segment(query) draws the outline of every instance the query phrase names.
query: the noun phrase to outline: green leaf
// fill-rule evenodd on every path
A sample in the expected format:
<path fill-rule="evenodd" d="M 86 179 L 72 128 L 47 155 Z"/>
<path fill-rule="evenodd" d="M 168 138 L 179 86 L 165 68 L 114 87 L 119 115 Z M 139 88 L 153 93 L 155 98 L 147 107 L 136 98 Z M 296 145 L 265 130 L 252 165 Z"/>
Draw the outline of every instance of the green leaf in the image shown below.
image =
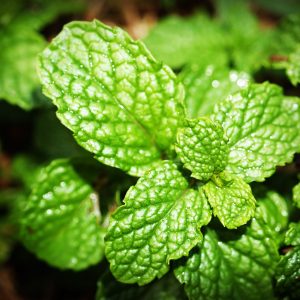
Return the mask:
<path fill-rule="evenodd" d="M 110 263 L 111 271 L 118 280 L 125 283 L 136 283 L 143 285 L 151 281 L 156 277 L 162 277 L 169 269 L 169 261 L 188 255 L 189 251 L 203 238 L 199 228 L 210 221 L 211 215 L 209 206 L 202 190 L 198 191 L 188 188 L 188 183 L 178 170 L 175 164 L 169 161 L 163 161 L 159 166 L 148 171 L 143 177 L 139 179 L 136 185 L 130 188 L 124 199 L 125 205 L 121 206 L 112 216 L 106 239 L 106 256 Z"/>
<path fill-rule="evenodd" d="M 287 201 L 281 196 L 277 193 L 272 191 L 268 191 L 262 198 L 261 196 L 258 203 L 260 206 L 259 213 L 261 218 L 265 220 L 265 221 L 274 233 L 274 240 L 276 236 L 279 238 L 278 243 L 282 243 L 282 237 L 281 233 L 283 233 L 286 229 L 288 225 L 288 221 L 289 211 Z"/>
<path fill-rule="evenodd" d="M 242 41 L 256 34 L 259 29 L 258 21 L 255 15 L 251 12 L 249 2 L 245 0 L 216 0 L 216 8 L 218 17 L 217 21 L 233 35 L 235 39 L 238 38 Z"/>
<path fill-rule="evenodd" d="M 105 230 L 100 226 L 101 218 L 96 196 L 91 187 L 76 171 L 75 167 L 67 160 L 55 160 L 49 165 L 42 169 L 37 180 L 33 186 L 31 194 L 28 200 L 22 216 L 20 237 L 25 246 L 40 258 L 46 261 L 51 265 L 61 268 L 79 270 L 87 267 L 100 261 L 103 256 L 104 248 L 104 238 Z"/>
<path fill-rule="evenodd" d="M 296 207 L 300 208 L 300 183 L 298 183 L 293 189 L 293 201 L 296 206 Z"/>
<path fill-rule="evenodd" d="M 227 164 L 228 152 L 227 140 L 225 139 L 223 128 L 217 123 L 212 122 L 209 118 L 200 118 L 198 119 L 192 119 L 186 120 L 185 127 L 180 128 L 177 135 L 176 151 L 179 157 L 184 164 L 184 167 L 188 169 L 192 172 L 191 176 L 200 180 L 207 181 L 215 173 L 223 171 Z"/>
<path fill-rule="evenodd" d="M 291 81 L 293 85 L 297 85 L 300 80 L 299 64 L 300 50 L 300 13 L 296 14 L 293 14 L 284 19 L 277 30 L 274 34 L 272 46 L 273 55 L 271 57 L 272 63 L 271 67 L 279 69 L 285 69 L 287 75 Z"/>
<path fill-rule="evenodd" d="M 300 280 L 299 282 L 300 274 L 300 246 L 298 246 L 293 249 L 289 251 L 286 255 L 282 257 L 280 262 L 277 267 L 275 278 L 276 278 L 276 284 L 275 289 L 278 294 L 283 298 L 288 296 L 288 299 L 295 300 L 300 299 Z"/>
<path fill-rule="evenodd" d="M 18 24 L 18 26 L 25 28 L 25 27 L 32 30 L 41 30 L 43 26 L 52 21 L 60 15 L 68 13 L 69 14 L 73 12 L 78 12 L 84 8 L 83 1 L 81 0 L 63 0 L 65 1 L 57 0 L 48 1 L 40 0 L 32 0 L 28 1 L 20 0 L 15 0 L 11 1 L 7 0 L 3 0 L 0 4 L 0 24 L 5 25 L 11 23 Z"/>
<path fill-rule="evenodd" d="M 300 150 L 300 102 L 298 98 L 294 97 L 285 97 L 282 93 L 282 89 L 278 86 L 266 82 L 262 84 L 252 84 L 247 88 L 229 97 L 224 101 L 217 105 L 211 120 L 220 122 L 229 140 L 228 144 L 230 148 L 228 162 L 226 169 L 232 173 L 243 177 L 246 182 L 257 181 L 262 181 L 274 173 L 276 166 L 282 166 L 286 163 L 292 161 L 294 153 Z"/>
<path fill-rule="evenodd" d="M 283 19 L 277 31 L 276 30 L 276 35 L 274 41 L 275 52 L 275 54 L 286 55 L 288 55 L 293 52 L 297 48 L 300 41 L 300 13 L 295 13 L 297 14 L 292 14 Z"/>
<path fill-rule="evenodd" d="M 300 84 L 300 42 L 295 50 L 295 51 L 290 54 L 289 57 L 286 68 L 286 72 L 292 83 L 292 84 L 296 86 L 299 82 Z"/>
<path fill-rule="evenodd" d="M 106 164 L 123 169 L 132 175 L 142 175 L 147 169 L 158 161 L 175 140 L 177 128 L 181 124 L 184 113 L 182 104 L 183 88 L 170 68 L 156 61 L 142 43 L 134 41 L 121 29 L 108 27 L 97 21 L 91 22 L 73 22 L 65 26 L 62 32 L 52 41 L 50 45 L 40 56 L 39 71 L 45 94 L 50 97 L 58 108 L 58 116 L 64 125 L 74 132 L 75 139 L 84 148 L 93 153 L 98 160 Z"/>
<path fill-rule="evenodd" d="M 217 21 L 221 24 L 220 25 L 228 35 L 228 40 L 227 50 L 230 54 L 230 61 L 234 68 L 251 73 L 255 72 L 263 65 L 267 65 L 270 52 L 270 45 L 273 41 L 273 34 L 272 30 L 263 28 L 262 29 L 254 13 L 251 12 L 250 7 L 250 2 L 243 0 L 217 0 L 217 12 L 219 17 Z"/>
<path fill-rule="evenodd" d="M 214 215 L 218 217 L 222 224 L 229 229 L 233 229 L 245 224 L 254 216 L 255 210 L 255 205 L 256 201 L 252 193 L 250 186 L 240 177 L 225 173 L 221 173 L 213 178 L 214 181 L 209 181 L 203 188 L 210 204 L 212 206 Z"/>
<path fill-rule="evenodd" d="M 285 244 L 289 246 L 291 245 L 294 246 L 300 246 L 300 222 L 296 223 L 291 223 L 289 224 L 289 228 L 286 233 L 285 236 Z"/>
<path fill-rule="evenodd" d="M 248 36 L 244 32 L 245 25 L 241 24 L 240 26 L 241 30 L 241 36 L 232 38 L 233 49 L 229 51 L 231 51 L 232 55 L 233 67 L 238 70 L 247 72 L 253 74 L 258 71 L 262 67 L 269 66 L 270 54 L 272 53 L 272 49 L 271 45 L 274 39 L 274 34 L 272 30 L 261 30 L 259 27 L 256 32 Z M 237 18 L 243 22 L 242 16 Z"/>
<path fill-rule="evenodd" d="M 172 16 L 165 19 L 160 22 L 151 30 L 149 34 L 144 40 L 145 43 L 156 57 L 174 68 L 180 67 L 185 64 L 190 63 L 197 63 L 205 66 L 212 63 L 223 66 L 227 63 L 227 54 L 223 49 L 226 44 L 226 38 L 221 30 L 216 23 L 212 21 L 209 17 L 203 14 L 196 14 L 195 16 L 182 18 L 177 16 Z"/>
<path fill-rule="evenodd" d="M 234 70 L 228 70 L 225 68 L 220 68 L 210 65 L 205 68 L 195 64 L 185 68 L 180 74 L 180 78 L 185 87 L 186 92 L 185 99 L 188 117 L 199 117 L 203 115 L 208 115 L 212 113 L 215 104 L 225 99 L 228 95 L 247 87 L 252 80 L 248 74 L 244 72 L 238 72 Z"/>
<path fill-rule="evenodd" d="M 285 238 L 284 243 L 287 247 L 285 248 L 286 254 L 281 257 L 280 261 L 277 266 L 275 277 L 276 281 L 275 290 L 279 296 L 284 297 L 288 297 L 288 299 L 294 300 L 299 299 L 300 295 L 300 284 L 299 280 L 300 276 L 300 222 L 296 223 L 290 223 L 288 229 L 285 234 Z"/>
<path fill-rule="evenodd" d="M 277 247 L 278 233 L 274 231 L 272 225 L 264 217 L 262 210 L 267 210 L 269 205 L 265 205 L 264 201 L 260 201 L 259 206 L 256 211 L 256 215 L 244 233 L 237 231 L 219 230 L 219 235 L 214 231 L 209 229 L 204 236 L 204 240 L 199 251 L 190 256 L 186 262 L 175 270 L 175 275 L 182 284 L 185 284 L 185 289 L 190 300 L 196 300 L 201 299 L 206 300 L 213 299 L 226 300 L 231 299 L 235 300 L 242 299 L 252 300 L 274 299 L 272 284 L 272 276 L 274 275 L 276 264 L 279 258 Z M 272 217 L 281 219 L 280 206 Z"/>
<path fill-rule="evenodd" d="M 1 50 L 0 57 L 0 63 L 1 67 L 0 72 L 0 99 L 4 99 L 12 104 L 17 105 L 26 110 L 30 109 L 35 105 L 32 95 L 35 90 L 39 87 L 39 82 L 36 70 L 36 61 L 38 53 L 42 51 L 46 44 L 42 36 L 36 32 L 26 28 L 21 28 L 12 24 L 0 29 L 0 46 Z"/>

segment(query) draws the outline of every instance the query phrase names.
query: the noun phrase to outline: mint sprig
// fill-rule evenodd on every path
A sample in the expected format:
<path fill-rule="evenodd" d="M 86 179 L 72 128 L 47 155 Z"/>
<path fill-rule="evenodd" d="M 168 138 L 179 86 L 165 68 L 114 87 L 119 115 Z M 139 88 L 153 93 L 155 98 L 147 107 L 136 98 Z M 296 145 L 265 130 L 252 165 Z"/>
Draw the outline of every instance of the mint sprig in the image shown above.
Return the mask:
<path fill-rule="evenodd" d="M 224 94 L 228 95 L 226 99 L 217 99 L 213 114 L 204 118 L 186 119 L 184 103 L 184 88 L 170 68 L 154 59 L 143 43 L 133 40 L 121 29 L 108 27 L 97 21 L 91 22 L 72 22 L 53 40 L 39 58 L 39 72 L 44 92 L 51 98 L 58 109 L 57 114 L 63 124 L 71 130 L 78 143 L 93 154 L 102 163 L 119 168 L 132 175 L 141 177 L 134 186 L 130 188 L 119 208 L 112 214 L 105 242 L 105 254 L 110 264 L 112 273 L 120 282 L 144 285 L 168 272 L 171 261 L 189 255 L 190 267 L 181 269 L 180 281 L 193 285 L 188 278 L 201 278 L 202 274 L 197 273 L 201 255 L 212 249 L 211 257 L 222 263 L 222 271 L 229 272 L 229 277 L 219 283 L 214 279 L 221 275 L 212 271 L 208 284 L 213 286 L 211 295 L 228 297 L 228 283 L 233 282 L 240 284 L 242 269 L 233 270 L 233 265 L 242 260 L 247 266 L 247 280 L 256 282 L 264 291 L 263 295 L 271 295 L 270 277 L 274 274 L 273 263 L 278 257 L 278 232 L 272 228 L 285 227 L 281 218 L 276 226 L 263 215 L 264 207 L 268 207 L 268 202 L 255 211 L 256 202 L 248 182 L 261 181 L 273 174 L 276 167 L 291 161 L 293 156 L 300 148 L 299 126 L 300 122 L 299 98 L 285 96 L 279 86 L 267 82 L 260 84 L 249 84 L 240 89 L 234 84 Z M 234 229 L 248 223 L 245 227 L 246 232 L 240 240 L 229 242 L 218 240 L 218 233 L 208 228 L 204 242 L 200 229 L 211 221 L 211 209 L 226 229 Z M 190 297 L 209 297 L 205 291 L 190 292 L 187 288 Z M 190 252 L 197 244 L 201 253 L 195 256 Z M 266 271 L 261 282 L 254 280 Z M 244 292 L 238 289 L 237 296 L 244 297 Z M 220 287 L 225 291 L 217 294 Z M 268 256 L 261 257 L 266 251 Z"/>

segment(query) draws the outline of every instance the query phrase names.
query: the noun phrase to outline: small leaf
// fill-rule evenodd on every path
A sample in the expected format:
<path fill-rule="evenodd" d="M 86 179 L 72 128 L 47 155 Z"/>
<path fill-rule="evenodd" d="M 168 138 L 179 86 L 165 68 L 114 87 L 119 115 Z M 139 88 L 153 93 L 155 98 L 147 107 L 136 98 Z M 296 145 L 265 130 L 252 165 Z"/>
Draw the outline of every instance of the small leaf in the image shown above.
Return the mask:
<path fill-rule="evenodd" d="M 223 171 L 227 164 L 228 150 L 227 141 L 224 135 L 223 128 L 217 123 L 213 122 L 207 118 L 200 118 L 198 119 L 194 119 L 186 120 L 185 127 L 179 129 L 177 136 L 176 152 L 183 163 L 185 168 L 189 169 L 192 173 L 191 177 L 206 181 L 215 173 Z"/>
<path fill-rule="evenodd" d="M 182 284 L 185 284 L 185 289 L 190 300 L 196 300 L 200 299 L 207 300 L 226 300 L 230 299 L 235 300 L 245 299 L 249 300 L 268 299 L 274 299 L 273 292 L 272 281 L 275 271 L 276 263 L 279 259 L 278 248 L 279 233 L 273 230 L 273 225 L 268 223 L 261 210 L 268 210 L 269 205 L 265 205 L 264 201 L 260 201 L 259 206 L 256 211 L 256 216 L 243 234 L 237 230 L 233 231 L 223 230 L 218 232 L 209 229 L 204 236 L 204 240 L 199 250 L 191 255 L 186 262 L 175 270 L 175 275 Z M 281 214 L 279 206 L 274 215 L 274 219 Z"/>
<path fill-rule="evenodd" d="M 222 224 L 229 229 L 233 229 L 245 224 L 254 216 L 255 210 L 255 205 L 256 201 L 252 193 L 250 186 L 240 177 L 234 176 L 227 174 L 221 173 L 219 176 L 215 174 L 215 180 L 222 181 L 222 177 L 226 176 L 226 182 L 220 184 L 217 182 L 209 181 L 203 188 L 210 204 L 212 206 L 214 215 L 218 217 Z"/>
<path fill-rule="evenodd" d="M 247 87 L 252 80 L 248 74 L 244 72 L 238 72 L 234 70 L 228 70 L 224 67 L 220 68 L 210 65 L 204 68 L 195 64 L 185 68 L 180 74 L 180 78 L 185 87 L 186 94 L 185 99 L 188 116 L 193 118 L 211 114 L 215 104 L 225 99 L 228 95 Z"/>
<path fill-rule="evenodd" d="M 72 131 L 78 143 L 87 150 L 93 153 L 98 160 L 108 165 L 120 168 L 132 175 L 140 176 L 151 166 L 160 160 L 161 155 L 167 152 L 176 139 L 177 127 L 181 125 L 184 114 L 182 103 L 183 88 L 170 68 L 156 61 L 142 43 L 134 41 L 122 30 L 118 28 L 110 28 L 95 20 L 91 22 L 73 22 L 65 26 L 62 32 L 52 41 L 50 45 L 40 56 L 39 71 L 45 94 L 50 97 L 58 108 L 57 114 L 62 123 Z"/>
<path fill-rule="evenodd" d="M 125 283 L 136 283 L 143 285 L 151 281 L 156 277 L 162 277 L 169 269 L 169 261 L 186 255 L 203 238 L 199 228 L 210 221 L 211 215 L 209 206 L 202 190 L 198 191 L 188 188 L 188 183 L 177 169 L 176 165 L 169 161 L 163 161 L 158 167 L 150 170 L 129 190 L 124 199 L 125 205 L 121 206 L 112 216 L 106 239 L 106 256 L 110 263 L 111 271 L 118 280 Z"/>
<path fill-rule="evenodd" d="M 72 165 L 68 160 L 55 160 L 49 165 L 42 169 L 37 180 L 32 188 L 32 192 L 27 202 L 21 221 L 21 239 L 27 248 L 33 252 L 41 259 L 45 260 L 51 265 L 61 268 L 79 270 L 99 262 L 103 256 L 104 248 L 104 237 L 105 231 L 100 225 L 101 218 L 99 210 L 97 206 L 97 198 L 91 187 L 79 176 Z"/>
<path fill-rule="evenodd" d="M 239 176 L 243 177 L 246 182 L 257 181 L 262 181 L 274 173 L 276 166 L 281 166 L 293 159 L 294 153 L 300 150 L 300 102 L 298 98 L 294 97 L 287 97 L 283 96 L 281 87 L 266 82 L 262 84 L 252 84 L 248 88 L 228 97 L 228 99 L 217 105 L 211 120 L 220 122 L 229 140 L 228 145 L 230 148 L 228 162 L 226 169 L 230 172 Z"/>

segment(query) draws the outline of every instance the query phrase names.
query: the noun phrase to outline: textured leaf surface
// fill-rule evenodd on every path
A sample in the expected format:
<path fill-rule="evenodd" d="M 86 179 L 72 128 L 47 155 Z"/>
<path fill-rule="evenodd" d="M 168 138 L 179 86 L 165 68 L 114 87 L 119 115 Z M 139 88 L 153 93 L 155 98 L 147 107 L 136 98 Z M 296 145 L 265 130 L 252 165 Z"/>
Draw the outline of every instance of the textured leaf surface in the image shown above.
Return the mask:
<path fill-rule="evenodd" d="M 0 62 L 1 66 L 0 73 L 0 98 L 6 100 L 10 103 L 19 106 L 24 109 L 29 109 L 33 107 L 34 103 L 32 95 L 35 89 L 40 85 L 36 71 L 36 63 L 37 55 L 42 51 L 46 44 L 43 38 L 37 33 L 27 28 L 21 28 L 12 24 L 0 29 L 0 46 L 1 50 L 0 55 Z"/>
<path fill-rule="evenodd" d="M 171 259 L 177 259 L 188 254 L 189 250 L 202 240 L 202 235 L 199 228 L 210 221 L 211 214 L 209 206 L 203 192 L 189 189 L 187 181 L 184 179 L 174 163 L 164 160 L 158 167 L 150 170 L 129 190 L 124 199 L 125 205 L 121 206 L 112 216 L 110 226 L 106 238 L 106 257 L 110 261 L 112 274 L 121 282 L 130 283 L 136 282 L 140 285 L 146 284 L 156 277 L 160 277 L 166 273 L 169 268 L 168 264 Z"/>
<path fill-rule="evenodd" d="M 166 151 L 175 140 L 177 127 L 181 124 L 181 119 L 184 115 L 182 105 L 183 90 L 171 69 L 155 60 L 142 43 L 133 41 L 125 32 L 118 28 L 110 28 L 97 21 L 91 22 L 73 22 L 65 26 L 63 31 L 56 37 L 40 57 L 39 71 L 45 94 L 52 98 L 58 109 L 58 116 L 64 125 L 73 131 L 76 141 L 87 150 L 95 154 L 96 158 L 103 163 L 123 169 L 133 175 L 140 175 L 156 161 L 160 159 L 162 152 Z"/>
<path fill-rule="evenodd" d="M 189 169 L 192 173 L 192 177 L 205 181 L 210 179 L 213 174 L 221 172 L 225 167 L 227 163 L 228 151 L 227 141 L 224 135 L 223 128 L 217 123 L 212 122 L 209 118 L 200 118 L 198 119 L 194 119 L 186 120 L 185 127 L 179 129 L 177 136 L 176 152 L 183 163 L 185 168 Z"/>
<path fill-rule="evenodd" d="M 267 177 L 273 174 L 276 166 L 281 166 L 291 161 L 295 152 L 299 151 L 300 147 L 300 140 L 299 129 L 300 123 L 300 103 L 298 98 L 294 97 L 284 97 L 281 88 L 275 85 L 266 82 L 262 84 L 252 84 L 248 88 L 228 97 L 228 99 L 216 106 L 212 119 L 221 123 L 229 140 L 228 144 L 230 148 L 228 163 L 226 169 L 232 173 L 242 176 L 246 182 L 257 181 L 262 181 Z"/>
<path fill-rule="evenodd" d="M 209 181 L 203 188 L 210 204 L 212 206 L 214 215 L 218 217 L 222 224 L 229 229 L 233 229 L 245 224 L 254 216 L 256 201 L 249 186 L 242 178 L 222 173 L 220 175 L 216 175 L 218 182 Z"/>
<path fill-rule="evenodd" d="M 293 189 L 293 200 L 295 205 L 299 208 L 300 208 L 300 183 L 298 183 Z"/>
<path fill-rule="evenodd" d="M 90 186 L 78 175 L 72 165 L 66 160 L 56 160 L 42 170 L 33 188 L 25 208 L 21 223 L 21 239 L 28 249 L 35 253 L 38 257 L 59 268 L 68 268 L 77 270 L 85 268 L 100 261 L 103 256 L 104 248 L 104 229 L 100 227 L 100 215 L 97 202 L 97 197 Z"/>
<path fill-rule="evenodd" d="M 275 288 L 276 291 L 280 296 L 285 297 L 289 296 L 288 299 L 295 300 L 300 298 L 300 280 L 299 282 L 300 274 L 300 245 L 291 250 L 284 256 L 282 258 L 280 262 L 277 267 L 275 279 L 277 280 Z"/>
<path fill-rule="evenodd" d="M 199 117 L 203 115 L 208 115 L 212 113 L 215 104 L 225 99 L 228 95 L 248 86 L 251 79 L 247 73 L 243 72 L 238 72 L 234 70 L 228 70 L 225 68 L 218 68 L 212 65 L 204 68 L 195 64 L 185 68 L 183 72 L 180 74 L 180 78 L 184 84 L 186 93 L 185 98 L 188 117 Z"/>
<path fill-rule="evenodd" d="M 268 210 L 268 206 L 261 201 L 256 212 L 256 216 L 243 234 L 237 231 L 224 231 L 218 236 L 216 232 L 212 230 L 208 230 L 204 236 L 204 240 L 198 253 L 195 253 L 189 257 L 186 263 L 175 270 L 175 274 L 181 283 L 185 284 L 185 288 L 190 300 L 196 300 L 201 299 L 205 300 L 214 299 L 226 300 L 231 299 L 243 299 L 252 300 L 274 299 L 272 289 L 272 277 L 275 271 L 276 262 L 279 258 L 277 247 L 278 233 L 274 230 L 272 225 L 264 217 L 262 210 Z M 272 222 L 282 219 L 279 206 L 277 211 L 273 216 Z"/>
<path fill-rule="evenodd" d="M 169 17 L 158 23 L 150 32 L 144 41 L 149 48 L 156 57 L 174 68 L 179 67 L 185 64 L 195 62 L 205 66 L 213 62 L 218 65 L 224 65 L 227 60 L 227 53 L 222 48 L 225 44 L 226 39 L 221 29 L 205 15 L 197 14 L 188 18 L 182 18 L 175 16 Z"/>

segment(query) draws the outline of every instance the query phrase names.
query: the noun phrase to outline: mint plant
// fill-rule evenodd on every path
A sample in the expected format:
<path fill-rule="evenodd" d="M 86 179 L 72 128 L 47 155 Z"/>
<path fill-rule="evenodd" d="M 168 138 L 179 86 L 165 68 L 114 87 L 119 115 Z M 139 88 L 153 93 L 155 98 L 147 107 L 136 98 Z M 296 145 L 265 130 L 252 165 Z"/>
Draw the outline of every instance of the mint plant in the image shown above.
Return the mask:
<path fill-rule="evenodd" d="M 158 24 L 143 41 L 135 40 L 119 27 L 110 27 L 98 21 L 74 21 L 65 25 L 62 31 L 46 46 L 44 39 L 31 57 L 37 64 L 37 71 L 29 74 L 35 78 L 23 88 L 13 90 L 17 98 L 2 94 L 3 98 L 26 109 L 33 108 L 32 98 L 27 95 L 40 83 L 44 94 L 55 105 L 57 118 L 73 135 L 81 150 L 71 148 L 69 152 L 81 157 L 64 157 L 37 164 L 15 158 L 13 176 L 23 183 L 23 190 L 14 212 L 19 226 L 18 237 L 26 248 L 40 259 L 57 268 L 79 271 L 101 263 L 102 275 L 98 283 L 97 299 L 284 299 L 297 299 L 300 295 L 299 279 L 300 231 L 299 223 L 300 183 L 292 180 L 287 183 L 291 197 L 279 193 L 262 183 L 280 168 L 293 161 L 295 154 L 300 152 L 300 99 L 294 91 L 287 93 L 284 87 L 270 82 L 257 80 L 257 71 L 263 68 L 273 72 L 284 70 L 292 86 L 299 84 L 299 15 L 288 16 L 278 28 L 261 30 L 257 19 L 246 9 L 244 1 L 229 1 L 217 0 L 217 19 L 213 21 L 207 15 L 198 13 L 188 18 L 170 17 Z M 50 142 L 64 143 L 64 136 L 60 139 L 49 133 Z M 31 32 L 35 36 L 39 21 L 33 18 Z M 20 34 L 18 21 L 8 25 L 16 29 L 16 35 Z M 13 85 L 8 75 L 3 75 L 2 83 L 6 86 L 6 78 Z M 0 234 L 0 261 L 1 257 L 1 244 L 6 245 Z M 281 182 L 285 180 L 284 175 L 278 175 Z M 49 16 L 57 13 L 50 9 Z M 42 24 L 49 18 L 45 14 Z M 35 64 L 30 60 L 30 69 Z"/>
<path fill-rule="evenodd" d="M 298 98 L 284 96 L 281 87 L 266 82 L 259 84 L 248 83 L 240 89 L 233 83 L 234 93 L 218 103 L 211 114 L 205 117 L 196 116 L 192 119 L 186 116 L 184 102 L 184 88 L 170 68 L 154 59 L 142 42 L 132 40 L 123 30 L 106 26 L 98 21 L 88 22 L 73 22 L 67 25 L 39 57 L 38 71 L 45 93 L 58 108 L 57 115 L 61 122 L 72 131 L 77 142 L 102 163 L 115 167 L 140 178 L 127 192 L 122 205 L 111 215 L 108 228 L 101 227 L 101 217 L 92 188 L 80 179 L 68 161 L 55 161 L 42 170 L 32 191 L 24 212 L 21 235 L 26 246 L 51 264 L 64 268 L 80 269 L 100 261 L 104 250 L 113 274 L 120 282 L 144 285 L 167 273 L 173 260 L 188 256 L 187 262 L 174 270 L 178 280 L 186 285 L 186 291 L 190 299 L 226 299 L 232 294 L 236 299 L 247 296 L 250 288 L 244 281 L 258 284 L 257 277 L 267 271 L 259 280 L 261 297 L 268 297 L 271 292 L 271 280 L 278 255 L 275 236 L 285 227 L 276 227 L 275 233 L 272 225 L 280 222 L 276 219 L 285 201 L 275 194 L 270 194 L 258 208 L 249 183 L 253 181 L 262 181 L 273 174 L 276 167 L 291 161 L 294 153 L 300 150 L 300 103 Z M 253 219 L 239 240 L 226 243 L 219 240 L 218 232 L 210 227 L 212 216 L 216 216 L 225 228 L 234 229 L 246 224 Z M 277 210 L 272 220 L 265 220 L 267 205 L 275 206 Z M 224 280 L 214 281 L 215 272 L 229 272 L 225 270 L 232 270 Z M 239 272 L 248 273 L 250 277 L 239 278 Z M 199 248 L 200 254 L 190 252 L 195 247 Z M 234 267 L 241 259 L 240 270 Z M 233 287 L 242 284 L 241 290 Z M 213 272 L 219 264 L 221 269 Z M 201 228 L 205 229 L 204 240 Z M 249 270 L 245 270 L 244 265 L 248 265 Z"/>

